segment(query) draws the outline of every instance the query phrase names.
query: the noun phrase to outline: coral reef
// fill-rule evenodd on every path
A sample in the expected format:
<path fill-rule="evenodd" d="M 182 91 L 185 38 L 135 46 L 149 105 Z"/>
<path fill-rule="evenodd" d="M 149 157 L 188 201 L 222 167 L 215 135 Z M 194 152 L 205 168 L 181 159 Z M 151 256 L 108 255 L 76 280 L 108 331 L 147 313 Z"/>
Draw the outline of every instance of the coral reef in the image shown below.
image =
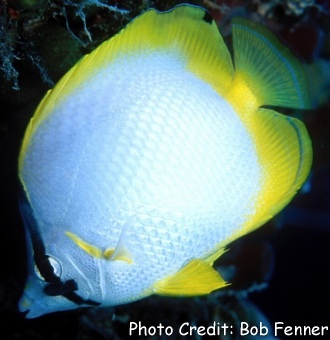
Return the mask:
<path fill-rule="evenodd" d="M 14 37 L 16 34 L 17 28 L 17 24 L 14 19 L 11 19 L 9 15 L 5 13 L 6 9 L 5 3 L 1 2 L 0 5 L 0 54 L 0 68 L 2 75 L 6 82 L 11 82 L 11 86 L 15 89 L 19 89 L 17 77 L 18 77 L 18 72 L 13 65 L 15 60 L 18 59 L 18 55 L 15 52 L 14 42 L 15 43 Z"/>

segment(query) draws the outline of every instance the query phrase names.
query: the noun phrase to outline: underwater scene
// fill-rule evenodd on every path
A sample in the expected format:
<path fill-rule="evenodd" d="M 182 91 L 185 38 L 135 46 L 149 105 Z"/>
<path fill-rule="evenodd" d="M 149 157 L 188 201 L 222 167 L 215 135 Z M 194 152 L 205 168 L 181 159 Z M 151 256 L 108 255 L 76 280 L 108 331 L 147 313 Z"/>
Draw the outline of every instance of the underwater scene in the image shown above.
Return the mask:
<path fill-rule="evenodd" d="M 330 262 L 330 0 L 205 0 L 187 1 L 167 0 L 2 0 L 0 4 L 0 233 L 0 339 L 253 339 L 330 339 L 330 289 L 328 279 Z"/>

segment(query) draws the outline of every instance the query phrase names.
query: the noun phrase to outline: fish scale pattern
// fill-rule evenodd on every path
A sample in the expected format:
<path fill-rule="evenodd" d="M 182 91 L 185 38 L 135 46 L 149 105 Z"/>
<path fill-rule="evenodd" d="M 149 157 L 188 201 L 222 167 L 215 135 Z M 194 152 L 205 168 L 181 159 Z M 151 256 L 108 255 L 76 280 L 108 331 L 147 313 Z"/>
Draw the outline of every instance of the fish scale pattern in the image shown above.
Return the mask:
<path fill-rule="evenodd" d="M 69 230 L 88 242 L 102 249 L 124 247 L 133 257 L 134 261 L 131 265 L 122 261 L 108 261 L 105 267 L 111 274 L 106 274 L 113 304 L 127 302 L 128 297 L 140 293 L 158 279 L 176 272 L 190 259 L 204 256 L 217 245 L 229 237 L 233 230 L 242 226 L 248 215 L 253 213 L 253 205 L 259 189 L 260 167 L 251 137 L 230 105 L 209 85 L 187 70 L 181 57 L 159 53 L 153 55 L 139 55 L 115 62 L 79 89 L 79 93 L 73 94 L 60 103 L 35 134 L 24 162 L 29 169 L 28 173 L 23 172 L 26 185 L 32 194 L 30 199 L 37 215 L 48 224 L 64 231 Z M 29 187 L 38 187 L 37 191 L 31 191 Z"/>

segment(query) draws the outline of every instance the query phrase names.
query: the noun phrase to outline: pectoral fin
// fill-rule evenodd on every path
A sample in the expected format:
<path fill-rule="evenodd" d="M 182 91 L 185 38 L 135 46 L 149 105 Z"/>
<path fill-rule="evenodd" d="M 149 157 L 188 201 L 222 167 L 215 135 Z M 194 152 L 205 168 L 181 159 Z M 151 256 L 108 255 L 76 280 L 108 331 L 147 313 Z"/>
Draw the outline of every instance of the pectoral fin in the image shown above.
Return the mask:
<path fill-rule="evenodd" d="M 123 247 L 118 250 L 119 249 L 113 248 L 108 248 L 104 251 L 103 251 L 99 248 L 87 242 L 80 238 L 76 235 L 70 232 L 66 231 L 65 234 L 79 247 L 91 256 L 97 258 L 101 259 L 102 258 L 106 260 L 114 261 L 121 260 L 119 261 L 124 261 L 132 265 L 133 261 L 131 254 L 124 248 Z"/>
<path fill-rule="evenodd" d="M 70 232 L 66 231 L 65 233 L 75 244 L 86 252 L 93 257 L 98 258 L 102 258 L 102 250 L 94 246 L 83 240 L 74 234 Z"/>
<path fill-rule="evenodd" d="M 119 260 L 124 261 L 130 264 L 134 263 L 133 262 L 132 256 L 126 249 L 122 248 L 117 252 L 115 248 L 109 248 L 105 250 L 103 254 L 103 257 L 108 260 Z"/>

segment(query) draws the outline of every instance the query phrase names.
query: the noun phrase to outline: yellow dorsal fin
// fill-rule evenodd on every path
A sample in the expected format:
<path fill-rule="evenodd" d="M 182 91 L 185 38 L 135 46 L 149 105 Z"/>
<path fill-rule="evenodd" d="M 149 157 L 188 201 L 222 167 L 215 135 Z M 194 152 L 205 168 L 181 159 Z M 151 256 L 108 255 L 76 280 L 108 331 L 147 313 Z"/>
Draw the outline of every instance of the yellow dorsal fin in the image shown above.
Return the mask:
<path fill-rule="evenodd" d="M 255 143 L 258 155 L 263 168 L 263 178 L 262 189 L 257 199 L 256 210 L 255 214 L 250 218 L 245 229 L 240 233 L 244 234 L 255 229 L 265 223 L 282 209 L 290 201 L 306 179 L 310 171 L 312 160 L 312 150 L 311 141 L 303 123 L 297 119 L 280 114 L 272 110 L 261 108 L 256 113 L 249 123 L 255 139 Z"/>
<path fill-rule="evenodd" d="M 159 281 L 153 286 L 153 293 L 160 295 L 175 296 L 193 296 L 209 294 L 212 291 L 226 286 L 227 285 L 225 281 L 215 269 L 206 261 L 198 259 L 193 259 L 191 261 L 175 274 Z"/>
<path fill-rule="evenodd" d="M 223 93 L 230 85 L 234 72 L 230 53 L 219 32 L 216 24 L 210 15 L 205 9 L 195 6 L 185 4 L 176 6 L 172 10 L 165 12 L 158 12 L 154 9 L 150 9 L 138 17 L 116 36 L 101 46 L 95 57 L 98 61 L 100 58 L 102 64 L 104 59 L 109 59 L 109 50 L 115 58 L 124 56 L 145 55 L 162 52 L 166 54 L 178 57 L 184 63 L 187 68 L 206 82 Z"/>
<path fill-rule="evenodd" d="M 266 105 L 280 106 L 294 108 L 310 108 L 310 104 L 309 93 L 305 73 L 303 68 L 299 61 L 295 58 L 287 48 L 282 45 L 274 35 L 265 28 L 257 24 L 242 18 L 235 18 L 233 21 L 233 41 L 235 68 L 235 78 L 238 77 L 244 81 L 257 98 L 259 106 Z"/>
<path fill-rule="evenodd" d="M 116 61 L 124 62 L 130 58 L 134 60 L 135 56 L 146 56 L 160 52 L 174 56 L 182 61 L 186 68 L 222 93 L 228 88 L 233 76 L 233 68 L 230 54 L 221 36 L 215 23 L 204 9 L 189 5 L 180 5 L 167 12 L 158 12 L 154 9 L 150 9 L 135 19 L 116 35 L 102 44 L 90 54 L 86 55 L 67 72 L 56 85 L 53 90 L 49 91 L 38 107 L 26 131 L 21 149 L 19 163 L 19 169 L 21 169 L 24 156 L 30 140 L 40 124 L 44 120 L 52 113 L 57 104 L 63 102 L 68 96 L 93 79 L 94 75 L 110 66 Z"/>

